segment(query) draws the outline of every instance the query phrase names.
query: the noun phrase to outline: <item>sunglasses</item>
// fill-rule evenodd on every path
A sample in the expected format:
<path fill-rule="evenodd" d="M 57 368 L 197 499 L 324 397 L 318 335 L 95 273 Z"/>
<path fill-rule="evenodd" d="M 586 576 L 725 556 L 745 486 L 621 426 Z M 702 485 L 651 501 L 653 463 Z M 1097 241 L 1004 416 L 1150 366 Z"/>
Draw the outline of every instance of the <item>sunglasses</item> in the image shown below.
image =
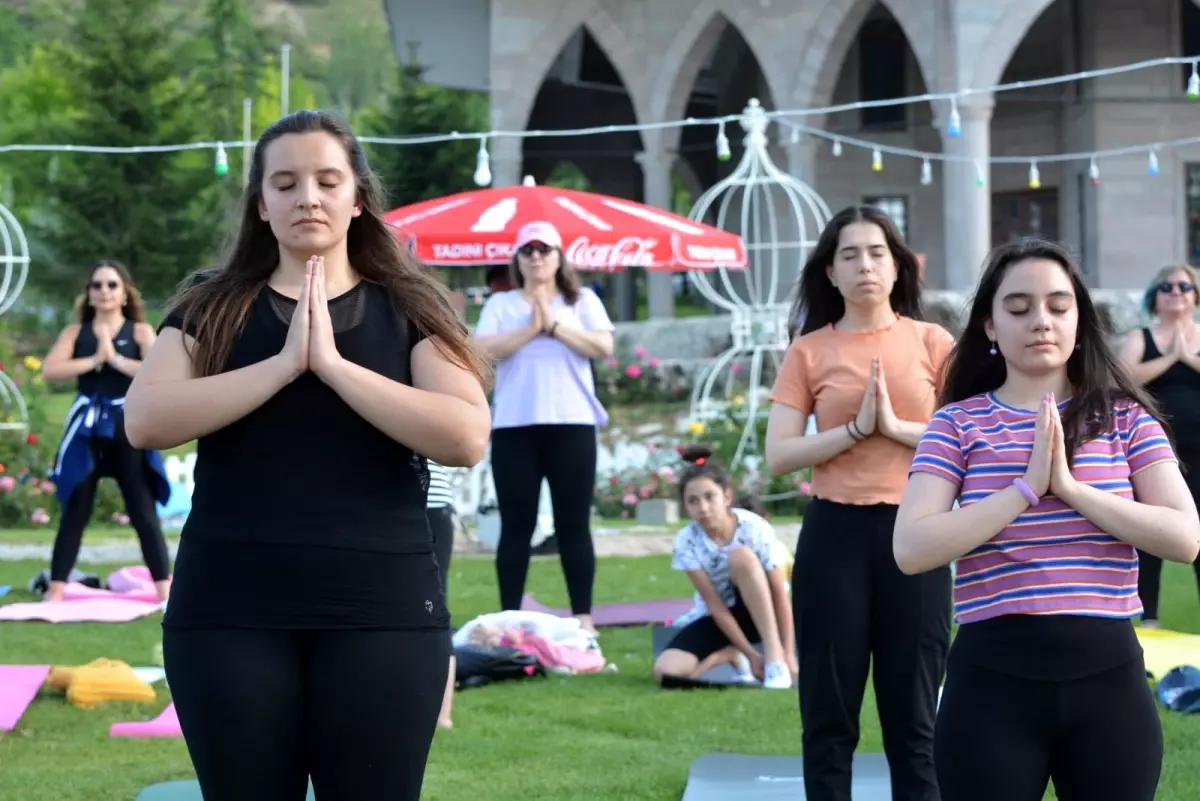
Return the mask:
<path fill-rule="evenodd" d="M 537 242 L 524 245 L 517 251 L 522 255 L 527 257 L 531 256 L 535 253 L 542 255 L 548 255 L 554 248 L 544 243 Z"/>
<path fill-rule="evenodd" d="M 1184 280 L 1173 282 L 1166 281 L 1162 282 L 1157 285 L 1157 292 L 1163 294 L 1171 294 L 1172 290 L 1177 288 L 1181 294 L 1186 294 L 1195 291 L 1196 287 L 1192 282 Z"/>
<path fill-rule="evenodd" d="M 90 289 L 98 291 L 104 288 L 111 290 L 117 290 L 120 286 L 120 282 L 115 280 L 110 280 L 106 282 L 95 280 L 90 283 Z"/>

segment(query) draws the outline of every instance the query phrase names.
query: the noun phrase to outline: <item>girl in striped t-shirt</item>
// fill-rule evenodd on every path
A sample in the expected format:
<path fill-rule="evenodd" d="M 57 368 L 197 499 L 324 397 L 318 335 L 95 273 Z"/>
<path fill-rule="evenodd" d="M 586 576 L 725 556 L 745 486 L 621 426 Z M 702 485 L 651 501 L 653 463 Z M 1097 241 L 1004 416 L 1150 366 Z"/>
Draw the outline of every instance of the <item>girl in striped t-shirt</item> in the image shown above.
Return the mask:
<path fill-rule="evenodd" d="M 996 249 L 987 263 L 965 330 L 948 363 L 941 403 L 918 447 L 895 527 L 894 552 L 902 571 L 919 574 L 957 560 L 954 595 L 959 630 L 951 650 L 945 687 L 935 727 L 934 757 L 942 801 L 1040 801 L 1051 778 L 1061 801 L 1152 801 L 1163 761 L 1161 727 L 1131 619 L 1140 612 L 1136 547 L 1172 561 L 1191 562 L 1200 548 L 1200 519 L 1154 407 L 1115 361 L 1080 273 L 1067 252 L 1051 243 L 1029 240 Z"/>

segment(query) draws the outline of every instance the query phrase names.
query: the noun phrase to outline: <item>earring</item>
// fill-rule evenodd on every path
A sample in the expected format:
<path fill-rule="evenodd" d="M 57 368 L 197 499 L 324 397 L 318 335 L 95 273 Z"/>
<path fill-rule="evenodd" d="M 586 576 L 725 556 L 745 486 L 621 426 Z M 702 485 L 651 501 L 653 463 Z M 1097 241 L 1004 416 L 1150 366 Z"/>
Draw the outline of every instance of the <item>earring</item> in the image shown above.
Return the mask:
<path fill-rule="evenodd" d="M 990 351 L 989 350 L 990 355 L 994 356 L 998 353 L 995 342 L 992 340 Z"/>

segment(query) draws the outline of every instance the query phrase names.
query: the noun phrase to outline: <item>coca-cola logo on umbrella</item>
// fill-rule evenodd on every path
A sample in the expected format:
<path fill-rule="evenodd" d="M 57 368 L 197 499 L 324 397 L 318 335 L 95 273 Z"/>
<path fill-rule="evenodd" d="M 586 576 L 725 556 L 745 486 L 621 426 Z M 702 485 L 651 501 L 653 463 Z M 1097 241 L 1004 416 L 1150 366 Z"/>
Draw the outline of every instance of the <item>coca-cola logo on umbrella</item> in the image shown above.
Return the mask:
<path fill-rule="evenodd" d="M 611 270 L 623 268 L 648 266 L 655 263 L 654 250 L 658 241 L 653 238 L 629 236 L 612 243 L 594 243 L 587 237 L 578 237 L 570 243 L 564 251 L 568 262 L 574 266 L 594 270 Z"/>

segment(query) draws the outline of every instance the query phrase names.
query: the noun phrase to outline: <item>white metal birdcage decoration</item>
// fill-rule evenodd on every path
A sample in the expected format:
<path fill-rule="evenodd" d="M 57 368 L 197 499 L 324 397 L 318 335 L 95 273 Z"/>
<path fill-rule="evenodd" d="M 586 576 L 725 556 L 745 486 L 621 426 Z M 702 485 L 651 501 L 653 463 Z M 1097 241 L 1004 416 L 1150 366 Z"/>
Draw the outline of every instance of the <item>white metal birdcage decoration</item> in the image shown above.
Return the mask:
<path fill-rule="evenodd" d="M 16 218 L 4 205 L 0 204 L 0 265 L 3 269 L 3 278 L 0 284 L 0 316 L 9 310 L 21 294 L 28 275 L 30 261 L 28 253 L 28 244 L 22 228 Z M 0 368 L 0 430 L 26 431 L 29 425 L 28 410 L 19 386 Z"/>
<path fill-rule="evenodd" d="M 745 423 L 731 466 L 752 455 L 762 456 L 757 434 L 759 417 L 766 413 L 766 397 L 789 343 L 791 290 L 803 264 L 832 215 L 827 203 L 809 186 L 776 166 L 768 154 L 769 118 L 757 99 L 750 99 L 739 122 L 745 132 L 743 156 L 734 171 L 699 197 L 688 217 L 741 234 L 749 259 L 745 270 L 691 271 L 688 278 L 706 300 L 729 312 L 732 345 L 698 373 L 691 397 L 691 418 L 702 423 L 725 415 L 730 403 L 738 404 L 738 419 Z"/>

